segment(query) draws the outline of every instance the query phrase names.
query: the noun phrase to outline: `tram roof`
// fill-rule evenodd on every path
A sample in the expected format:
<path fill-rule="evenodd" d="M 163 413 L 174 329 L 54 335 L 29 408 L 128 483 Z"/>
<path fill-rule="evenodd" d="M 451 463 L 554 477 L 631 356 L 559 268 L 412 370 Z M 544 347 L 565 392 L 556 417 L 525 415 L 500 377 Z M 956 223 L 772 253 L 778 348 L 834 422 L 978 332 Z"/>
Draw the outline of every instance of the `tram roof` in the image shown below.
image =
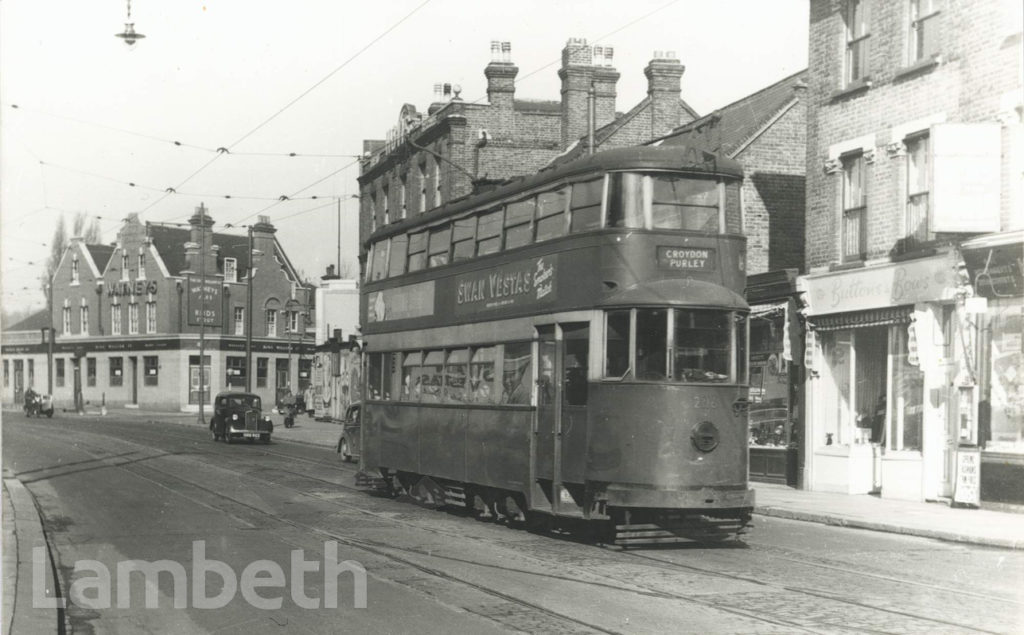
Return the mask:
<path fill-rule="evenodd" d="M 742 296 L 727 288 L 713 282 L 682 278 L 673 278 L 635 284 L 607 296 L 597 304 L 602 307 L 623 306 L 643 306 L 647 305 L 666 306 L 712 307 L 718 309 L 748 309 L 749 305 Z"/>
<path fill-rule="evenodd" d="M 674 145 L 670 146 L 634 146 L 603 151 L 573 161 L 548 168 L 528 177 L 517 177 L 501 183 L 493 189 L 463 197 L 423 214 L 419 214 L 384 227 L 374 233 L 374 239 L 402 233 L 413 227 L 424 225 L 473 209 L 485 206 L 492 202 L 513 197 L 519 192 L 530 190 L 546 184 L 592 172 L 602 172 L 616 170 L 666 170 L 697 175 L 728 177 L 742 179 L 744 175 L 742 166 L 738 161 L 689 145 Z"/>

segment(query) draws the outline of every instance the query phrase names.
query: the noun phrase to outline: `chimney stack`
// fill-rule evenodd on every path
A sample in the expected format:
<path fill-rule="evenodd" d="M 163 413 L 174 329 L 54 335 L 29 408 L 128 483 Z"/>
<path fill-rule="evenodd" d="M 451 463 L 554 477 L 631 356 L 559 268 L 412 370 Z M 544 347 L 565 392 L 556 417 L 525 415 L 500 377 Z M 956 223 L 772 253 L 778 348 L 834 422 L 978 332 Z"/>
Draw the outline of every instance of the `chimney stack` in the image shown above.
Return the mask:
<path fill-rule="evenodd" d="M 204 271 L 207 277 L 217 274 L 217 249 L 213 244 L 213 229 L 214 221 L 202 202 L 199 207 L 195 208 L 195 214 L 189 219 L 190 229 L 189 242 L 185 244 L 187 268 L 196 275 Z M 206 262 L 200 261 L 201 256 Z"/>
<path fill-rule="evenodd" d="M 491 61 L 485 68 L 484 73 L 487 80 L 487 94 L 489 103 L 497 112 L 496 124 L 492 124 L 490 133 L 500 138 L 509 138 L 513 135 L 514 113 L 515 79 L 519 69 L 511 61 L 511 46 L 510 42 L 491 41 Z"/>
<path fill-rule="evenodd" d="M 584 38 L 570 38 L 562 52 L 562 64 L 558 73 L 561 80 L 562 147 L 566 148 L 587 132 L 588 116 L 588 95 L 593 77 L 593 51 Z"/>
<path fill-rule="evenodd" d="M 666 134 L 679 125 L 682 113 L 680 80 L 686 68 L 678 60 L 674 51 L 655 51 L 654 57 L 649 63 L 644 72 L 648 80 L 648 93 L 651 103 L 651 137 L 655 138 Z"/>
<path fill-rule="evenodd" d="M 616 113 L 616 86 L 620 75 L 613 65 L 614 48 L 610 46 L 593 47 L 593 83 L 595 91 L 595 109 L 596 115 L 594 125 L 595 130 L 615 120 Z"/>

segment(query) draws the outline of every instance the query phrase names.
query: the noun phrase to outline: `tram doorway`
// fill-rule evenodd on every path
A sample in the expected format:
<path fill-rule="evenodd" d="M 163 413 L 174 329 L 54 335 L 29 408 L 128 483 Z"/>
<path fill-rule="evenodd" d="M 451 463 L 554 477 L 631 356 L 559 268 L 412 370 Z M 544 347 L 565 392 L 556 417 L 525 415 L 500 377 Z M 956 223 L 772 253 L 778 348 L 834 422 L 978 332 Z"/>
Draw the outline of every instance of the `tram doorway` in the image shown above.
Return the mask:
<path fill-rule="evenodd" d="M 538 341 L 536 366 L 538 370 L 537 391 L 537 419 L 535 427 L 534 458 L 534 480 L 549 485 L 553 511 L 558 512 L 562 504 L 567 504 L 568 509 L 576 508 L 571 493 L 562 486 L 566 484 L 583 484 L 587 437 L 589 323 L 564 323 L 537 327 Z"/>

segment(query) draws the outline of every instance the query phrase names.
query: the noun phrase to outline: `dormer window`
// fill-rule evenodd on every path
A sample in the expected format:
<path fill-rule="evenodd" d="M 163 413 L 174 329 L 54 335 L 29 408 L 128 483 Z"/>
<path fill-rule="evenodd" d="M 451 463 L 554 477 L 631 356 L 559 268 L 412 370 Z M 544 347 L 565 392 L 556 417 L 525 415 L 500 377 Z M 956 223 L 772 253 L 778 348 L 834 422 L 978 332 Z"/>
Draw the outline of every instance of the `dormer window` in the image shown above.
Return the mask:
<path fill-rule="evenodd" d="M 228 282 L 233 283 L 237 282 L 237 259 L 233 258 L 225 258 L 223 263 L 224 275 L 224 282 Z"/>
<path fill-rule="evenodd" d="M 79 261 L 77 255 L 72 259 L 71 266 L 71 284 L 79 284 L 80 281 L 79 276 Z"/>

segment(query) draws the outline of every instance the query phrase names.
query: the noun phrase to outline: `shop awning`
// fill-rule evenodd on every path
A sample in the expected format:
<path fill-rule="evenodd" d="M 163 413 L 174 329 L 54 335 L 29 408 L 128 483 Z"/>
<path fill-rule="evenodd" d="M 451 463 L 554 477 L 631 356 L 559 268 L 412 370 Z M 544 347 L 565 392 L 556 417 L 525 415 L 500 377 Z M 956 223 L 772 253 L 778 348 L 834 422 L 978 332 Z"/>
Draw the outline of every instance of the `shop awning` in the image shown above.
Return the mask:
<path fill-rule="evenodd" d="M 911 306 L 903 307 L 890 307 L 865 311 L 815 316 L 809 318 L 813 328 L 819 331 L 830 331 L 865 327 L 909 324 L 913 310 Z"/>
<path fill-rule="evenodd" d="M 752 305 L 750 307 L 750 318 L 767 317 L 775 314 L 784 313 L 788 304 L 788 300 L 778 302 Z"/>

